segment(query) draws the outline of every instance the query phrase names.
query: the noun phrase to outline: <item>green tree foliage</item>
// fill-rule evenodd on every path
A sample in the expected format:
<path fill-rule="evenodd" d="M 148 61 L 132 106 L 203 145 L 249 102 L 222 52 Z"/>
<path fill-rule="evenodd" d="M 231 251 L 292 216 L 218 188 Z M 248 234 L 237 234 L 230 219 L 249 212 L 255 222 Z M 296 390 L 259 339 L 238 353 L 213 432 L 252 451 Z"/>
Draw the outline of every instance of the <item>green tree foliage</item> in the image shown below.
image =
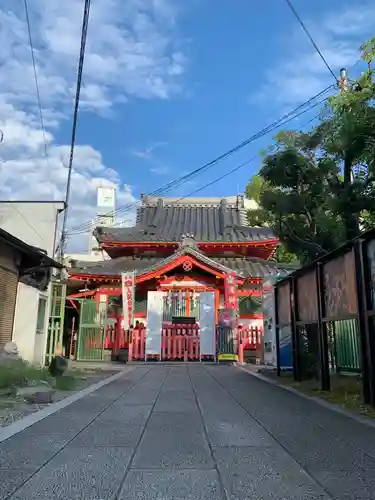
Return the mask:
<path fill-rule="evenodd" d="M 341 92 L 330 98 L 324 118 L 316 129 L 316 134 L 319 138 L 324 155 L 342 167 L 343 178 L 333 186 L 337 199 L 337 207 L 336 211 L 341 217 L 346 228 L 346 235 L 348 239 L 355 237 L 360 232 L 361 226 L 365 228 L 372 219 L 371 215 L 375 210 L 374 196 L 375 162 L 375 109 L 374 105 L 375 91 L 374 73 L 372 67 L 372 61 L 375 55 L 375 37 L 361 46 L 362 59 L 367 65 L 367 69 L 358 80 L 351 84 L 346 91 Z"/>
<path fill-rule="evenodd" d="M 375 109 L 374 105 L 375 85 L 372 64 L 375 54 L 375 37 L 361 46 L 362 59 L 367 63 L 367 69 L 358 80 L 349 85 L 348 89 L 330 98 L 319 124 L 308 132 L 294 131 L 283 131 L 276 136 L 274 145 L 265 156 L 259 174 L 253 177 L 246 188 L 246 195 L 258 202 L 259 210 L 249 211 L 249 221 L 252 225 L 272 227 L 282 244 L 277 259 L 289 258 L 284 253 L 295 254 L 302 263 L 306 263 L 335 248 L 349 238 L 356 236 L 360 230 L 372 227 L 375 221 Z"/>

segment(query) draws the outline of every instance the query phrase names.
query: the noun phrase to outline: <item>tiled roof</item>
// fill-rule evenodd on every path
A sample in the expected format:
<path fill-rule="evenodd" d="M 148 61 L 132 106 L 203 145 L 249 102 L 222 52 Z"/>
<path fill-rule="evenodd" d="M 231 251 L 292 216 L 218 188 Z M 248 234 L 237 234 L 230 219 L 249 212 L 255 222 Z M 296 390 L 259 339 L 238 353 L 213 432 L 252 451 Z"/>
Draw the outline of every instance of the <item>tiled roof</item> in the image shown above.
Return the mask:
<path fill-rule="evenodd" d="M 140 207 L 137 212 L 137 222 L 135 227 L 127 228 L 100 227 L 96 228 L 96 235 L 100 243 L 117 241 L 118 242 L 155 242 L 162 241 L 169 242 L 180 241 L 184 235 L 192 235 L 198 242 L 228 242 L 261 241 L 276 238 L 270 228 L 250 228 L 247 221 L 247 213 L 243 196 L 224 198 L 188 198 L 183 200 L 174 198 L 144 198 Z"/>
<path fill-rule="evenodd" d="M 122 257 L 106 261 L 89 263 L 76 261 L 70 273 L 94 275 L 120 276 L 121 272 L 136 270 L 138 275 L 153 271 L 170 262 L 171 262 L 183 252 L 181 251 L 170 256 L 165 259 L 144 257 Z M 201 253 L 198 258 L 209 265 L 215 264 L 216 268 L 226 272 L 229 270 L 235 271 L 239 276 L 260 278 L 277 275 L 280 271 L 291 270 L 295 270 L 295 267 L 286 265 L 279 264 L 275 262 L 252 258 L 234 257 L 218 258 L 205 256 Z M 189 252 L 185 252 L 193 255 L 193 251 L 189 249 Z"/>

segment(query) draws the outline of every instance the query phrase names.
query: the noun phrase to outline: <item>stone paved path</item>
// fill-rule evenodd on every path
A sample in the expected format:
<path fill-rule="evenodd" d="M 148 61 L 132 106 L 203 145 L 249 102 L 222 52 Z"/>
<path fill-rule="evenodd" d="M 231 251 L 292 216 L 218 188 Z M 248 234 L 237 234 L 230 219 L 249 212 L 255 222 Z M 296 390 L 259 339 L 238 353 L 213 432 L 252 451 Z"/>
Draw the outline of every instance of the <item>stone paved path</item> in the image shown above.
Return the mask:
<path fill-rule="evenodd" d="M 375 430 L 264 382 L 234 367 L 189 365 L 169 366 L 138 366 L 117 380 L 41 421 L 0 444 L 0 499 L 25 500 L 63 499 L 68 500 L 253 500 L 371 499 L 375 490 Z"/>

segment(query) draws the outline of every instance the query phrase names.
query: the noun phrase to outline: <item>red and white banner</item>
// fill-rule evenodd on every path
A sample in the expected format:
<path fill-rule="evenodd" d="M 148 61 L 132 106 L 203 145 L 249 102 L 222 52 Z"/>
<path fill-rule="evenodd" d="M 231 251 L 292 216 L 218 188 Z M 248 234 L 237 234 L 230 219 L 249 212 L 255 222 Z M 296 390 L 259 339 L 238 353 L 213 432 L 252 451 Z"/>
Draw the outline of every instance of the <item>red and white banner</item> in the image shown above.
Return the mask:
<path fill-rule="evenodd" d="M 232 272 L 224 277 L 224 289 L 225 309 L 231 309 L 237 312 L 238 310 L 238 303 L 237 286 L 236 273 Z"/>
<path fill-rule="evenodd" d="M 135 285 L 135 272 L 128 272 L 126 273 L 121 273 L 122 285 L 123 314 L 123 329 L 128 330 L 133 323 L 134 313 L 134 307 Z"/>

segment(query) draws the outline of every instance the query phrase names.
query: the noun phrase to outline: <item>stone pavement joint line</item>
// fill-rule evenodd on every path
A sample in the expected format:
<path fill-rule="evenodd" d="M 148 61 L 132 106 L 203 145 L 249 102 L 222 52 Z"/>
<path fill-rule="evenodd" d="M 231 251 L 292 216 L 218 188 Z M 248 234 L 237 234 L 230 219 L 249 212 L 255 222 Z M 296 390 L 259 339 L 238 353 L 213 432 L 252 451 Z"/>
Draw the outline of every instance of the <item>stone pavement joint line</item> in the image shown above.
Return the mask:
<path fill-rule="evenodd" d="M 286 500 L 371 499 L 375 484 L 375 430 L 253 377 L 235 367 L 192 364 L 171 366 L 153 365 L 140 365 L 113 382 L 39 422 L 0 444 L 0 500 L 217 500 L 281 499 Z"/>
<path fill-rule="evenodd" d="M 145 433 L 152 414 L 159 398 L 161 392 L 168 377 L 170 369 L 169 368 L 166 374 L 159 389 L 155 400 L 152 404 L 148 415 L 146 419 L 145 424 L 135 447 L 124 475 L 121 481 L 117 492 L 114 498 L 118 499 L 121 495 L 122 486 L 126 480 L 129 470 L 132 466 L 134 462 L 136 453 L 140 444 Z"/>

